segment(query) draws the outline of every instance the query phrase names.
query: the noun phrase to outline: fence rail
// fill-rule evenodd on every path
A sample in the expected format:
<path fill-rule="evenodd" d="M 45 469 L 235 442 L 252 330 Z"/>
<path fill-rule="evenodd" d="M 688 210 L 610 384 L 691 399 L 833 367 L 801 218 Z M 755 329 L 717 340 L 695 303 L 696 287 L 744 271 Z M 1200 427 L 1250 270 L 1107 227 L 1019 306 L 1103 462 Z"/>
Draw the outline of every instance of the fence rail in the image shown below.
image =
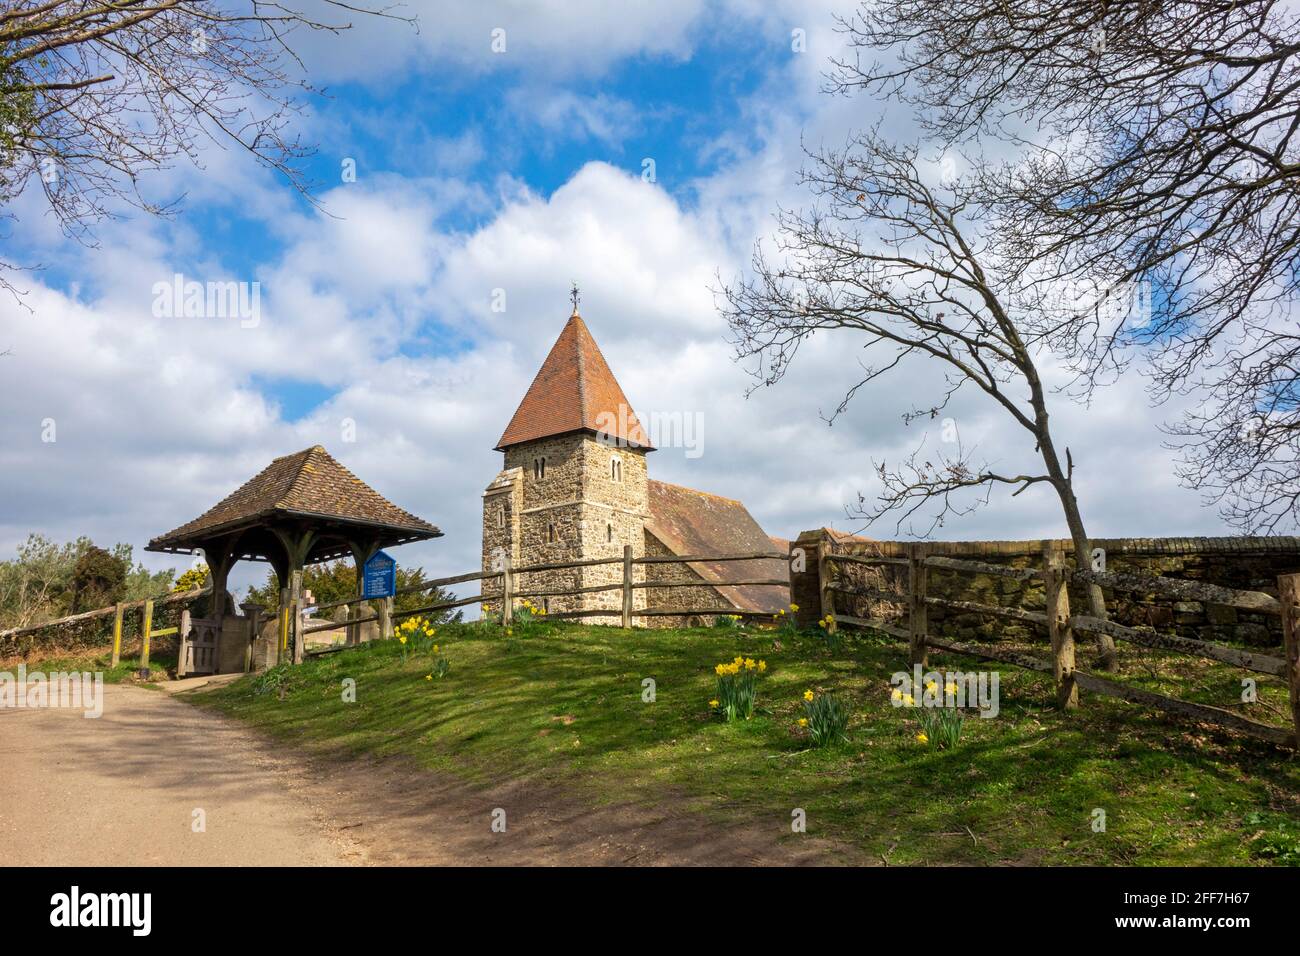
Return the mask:
<path fill-rule="evenodd" d="M 1295 748 L 1300 740 L 1300 574 L 1278 576 L 1280 600 L 1261 592 L 1230 588 L 1204 582 L 1140 574 L 1066 568 L 1063 554 L 1045 543 L 1040 567 L 1016 568 L 974 559 L 924 554 L 924 546 L 914 546 L 910 558 L 832 553 L 823 538 L 816 569 L 822 614 L 832 628 L 840 624 L 875 629 L 908 641 L 911 663 L 925 665 L 930 648 L 1000 661 L 1053 675 L 1059 705 L 1066 710 L 1078 707 L 1078 690 L 1114 697 Z M 1230 711 L 1141 689 L 1079 670 L 1075 662 L 1075 632 L 1102 635 L 1148 648 L 1190 654 L 1286 680 L 1291 708 L 1291 730 L 1264 724 Z M 1205 602 L 1282 618 L 1285 658 L 1123 624 L 1069 611 L 1069 582 L 1184 600 Z M 1047 628 L 1052 657 L 1046 660 L 1015 650 L 955 640 L 932 632 L 926 609 L 937 606 L 1026 622 Z M 928 573 L 931 568 L 971 575 L 990 575 L 1022 581 L 1043 580 L 1047 608 L 1044 612 L 929 595 Z M 906 566 L 909 570 L 904 591 L 855 585 L 833 579 L 835 565 Z M 836 594 L 907 606 L 902 625 L 894 620 L 853 616 L 835 610 Z"/>
<path fill-rule="evenodd" d="M 391 638 L 394 620 L 486 602 L 501 603 L 507 620 L 513 613 L 515 602 L 526 598 L 578 597 L 583 595 L 618 592 L 623 599 L 617 607 L 547 611 L 547 617 L 566 620 L 599 617 L 618 617 L 624 627 L 630 627 L 636 618 L 733 615 L 738 617 L 769 618 L 773 612 L 743 609 L 730 606 L 656 607 L 635 608 L 634 593 L 669 588 L 706 588 L 752 586 L 789 588 L 789 579 L 760 578 L 725 581 L 636 581 L 632 571 L 637 566 L 779 560 L 784 563 L 788 556 L 777 552 L 633 557 L 630 546 L 625 546 L 623 556 L 516 566 L 507 558 L 498 570 L 466 573 L 434 579 L 398 589 L 396 595 L 416 593 L 454 584 L 479 581 L 499 583 L 499 591 L 395 612 L 390 599 L 356 597 L 316 606 L 318 610 L 359 607 L 374 601 L 381 602 L 380 613 L 362 617 L 350 615 L 347 620 L 300 627 L 302 637 L 379 621 L 381 639 Z M 519 586 L 523 576 L 545 572 L 617 566 L 624 568 L 620 580 L 602 584 L 570 587 L 531 588 Z M 295 659 L 337 649 L 296 652 Z M 296 647 L 301 641 L 298 636 L 292 635 L 286 641 Z"/>

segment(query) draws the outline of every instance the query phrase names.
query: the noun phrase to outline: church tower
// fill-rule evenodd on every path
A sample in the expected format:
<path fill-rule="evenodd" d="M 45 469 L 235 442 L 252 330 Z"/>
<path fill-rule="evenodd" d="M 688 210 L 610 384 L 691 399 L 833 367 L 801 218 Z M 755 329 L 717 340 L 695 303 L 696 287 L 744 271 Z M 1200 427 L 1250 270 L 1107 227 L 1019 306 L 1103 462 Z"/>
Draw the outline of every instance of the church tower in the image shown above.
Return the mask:
<path fill-rule="evenodd" d="M 645 555 L 645 525 L 650 516 L 646 454 L 654 449 L 575 305 L 574 310 L 496 446 L 504 455 L 504 468 L 483 493 L 483 571 L 494 570 L 507 552 L 513 567 L 620 557 L 628 544 L 637 558 Z M 622 582 L 621 564 L 527 574 L 517 581 L 515 593 L 566 590 Z M 550 611 L 611 609 L 612 617 L 593 617 L 594 623 L 618 623 L 621 592 L 612 590 L 574 596 L 533 598 L 533 603 Z M 634 607 L 645 608 L 645 590 L 636 590 Z M 644 565 L 635 567 L 636 579 L 643 580 Z M 493 593 L 492 582 L 485 582 L 484 595 Z M 484 606 L 499 611 L 489 600 Z"/>

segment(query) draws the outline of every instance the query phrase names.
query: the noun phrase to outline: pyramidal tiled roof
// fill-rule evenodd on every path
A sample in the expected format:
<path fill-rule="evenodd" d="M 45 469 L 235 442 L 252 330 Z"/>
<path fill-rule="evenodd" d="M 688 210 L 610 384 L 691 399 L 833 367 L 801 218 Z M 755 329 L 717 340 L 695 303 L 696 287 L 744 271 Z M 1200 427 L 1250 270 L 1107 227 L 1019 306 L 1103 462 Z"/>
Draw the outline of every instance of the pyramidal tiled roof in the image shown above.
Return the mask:
<path fill-rule="evenodd" d="M 516 444 L 580 430 L 598 432 L 640 448 L 653 450 L 646 434 L 581 316 L 575 311 L 564 327 L 496 446 L 499 451 Z"/>
<path fill-rule="evenodd" d="M 439 529 L 393 504 L 358 478 L 329 454 L 321 445 L 278 458 L 262 471 L 198 518 L 150 541 L 149 548 L 182 543 L 208 533 L 278 513 L 310 515 L 347 522 L 381 526 L 419 538 L 441 536 Z"/>

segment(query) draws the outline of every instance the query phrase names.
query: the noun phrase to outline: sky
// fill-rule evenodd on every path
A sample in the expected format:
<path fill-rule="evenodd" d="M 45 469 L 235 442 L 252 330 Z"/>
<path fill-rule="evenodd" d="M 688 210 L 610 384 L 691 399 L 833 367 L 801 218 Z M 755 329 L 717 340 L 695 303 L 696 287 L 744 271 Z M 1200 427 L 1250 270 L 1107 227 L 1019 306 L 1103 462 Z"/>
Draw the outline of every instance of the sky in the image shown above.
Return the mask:
<path fill-rule="evenodd" d="M 776 210 L 808 205 L 797 179 L 806 146 L 832 145 L 871 125 L 905 137 L 911 121 L 887 102 L 823 93 L 829 60 L 844 50 L 834 19 L 853 3 L 674 0 L 628 4 L 482 1 L 474 4 L 406 3 L 420 26 L 359 18 L 346 34 L 299 34 L 293 42 L 321 96 L 307 98 L 296 126 L 318 151 L 308 164 L 316 203 L 218 141 L 142 184 L 151 197 L 181 202 L 168 220 L 130 211 L 96 226 L 93 244 L 67 239 L 33 188 L 10 203 L 14 220 L 0 237 L 0 259 L 25 267 L 23 304 L 0 296 L 0 555 L 10 555 L 29 534 L 130 543 L 149 568 L 186 567 L 186 559 L 142 552 L 146 541 L 195 517 L 278 457 L 318 443 L 390 500 L 442 528 L 445 537 L 392 551 L 399 562 L 449 576 L 479 565 L 481 492 L 502 467 L 495 443 L 570 312 L 569 285 L 580 286 L 584 318 L 640 418 L 693 422 L 692 447 L 664 447 L 650 456 L 650 476 L 742 500 L 768 533 L 786 538 L 825 525 L 886 538 L 900 537 L 889 520 L 865 529 L 844 510 L 878 488 L 872 462 L 894 462 L 939 437 L 937 421 L 905 424 L 902 413 L 941 394 L 939 371 L 916 363 L 861 391 L 832 427 L 824 419 L 861 375 L 861 341 L 832 334 L 811 339 L 779 385 L 760 389 L 734 356 L 715 290 L 745 272 L 754 243 L 772 235 Z M 1229 534 L 1214 510 L 1179 484 L 1159 427 L 1179 409 L 1149 406 L 1140 374 L 1132 371 L 1086 405 L 1057 393 L 1050 406 L 1058 443 L 1071 447 L 1082 514 L 1093 537 Z M 1065 537 L 1059 503 L 1040 485 L 1015 498 L 995 489 L 989 505 L 934 532 L 946 540 Z M 963 391 L 947 410 L 964 443 L 1007 470 L 1034 465 L 1033 445 L 990 401 Z M 257 283 L 257 317 L 166 315 L 157 291 L 179 275 L 188 281 Z M 240 564 L 231 581 L 240 588 L 265 576 L 265 566 Z M 1064 374 L 1043 356 L 1048 382 L 1065 384 Z"/>

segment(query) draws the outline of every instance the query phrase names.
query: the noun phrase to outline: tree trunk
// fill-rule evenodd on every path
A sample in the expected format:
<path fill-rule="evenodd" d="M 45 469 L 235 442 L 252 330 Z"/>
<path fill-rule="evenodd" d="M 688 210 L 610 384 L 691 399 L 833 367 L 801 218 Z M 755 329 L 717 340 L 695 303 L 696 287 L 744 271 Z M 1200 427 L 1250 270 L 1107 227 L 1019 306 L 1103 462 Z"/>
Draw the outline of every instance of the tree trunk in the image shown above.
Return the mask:
<path fill-rule="evenodd" d="M 1045 406 L 1038 403 L 1040 411 L 1038 418 L 1040 429 L 1038 437 L 1041 452 L 1064 511 L 1073 547 L 1076 569 L 1087 570 L 1091 565 L 1091 547 L 1072 487 L 1072 476 L 1063 471 L 1048 430 Z M 1100 633 L 1095 635 L 1100 656 L 1097 667 L 1110 672 L 1116 668 L 1116 648 L 1112 636 Z M 1091 616 L 1104 620 L 1108 619 L 1103 594 L 1099 585 L 1089 582 L 1086 587 Z"/>

